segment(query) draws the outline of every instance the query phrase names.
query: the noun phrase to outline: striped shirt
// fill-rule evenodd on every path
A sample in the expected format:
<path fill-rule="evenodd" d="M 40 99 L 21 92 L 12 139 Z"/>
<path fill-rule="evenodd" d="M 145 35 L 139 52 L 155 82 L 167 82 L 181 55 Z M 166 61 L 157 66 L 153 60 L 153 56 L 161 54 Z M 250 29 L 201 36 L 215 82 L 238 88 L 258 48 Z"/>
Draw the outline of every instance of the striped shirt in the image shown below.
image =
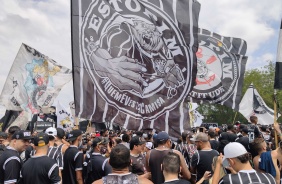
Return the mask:
<path fill-rule="evenodd" d="M 50 158 L 54 159 L 56 161 L 59 168 L 61 171 L 63 168 L 63 156 L 61 151 L 61 147 L 49 147 L 48 149 L 47 156 Z M 36 150 L 32 150 L 30 155 L 33 156 L 36 152 Z"/>
<path fill-rule="evenodd" d="M 219 182 L 219 184 L 250 184 L 254 183 L 261 184 L 276 184 L 275 180 L 273 176 L 267 173 L 263 173 L 257 172 L 254 170 L 242 170 L 235 174 L 229 174 L 224 176 Z"/>

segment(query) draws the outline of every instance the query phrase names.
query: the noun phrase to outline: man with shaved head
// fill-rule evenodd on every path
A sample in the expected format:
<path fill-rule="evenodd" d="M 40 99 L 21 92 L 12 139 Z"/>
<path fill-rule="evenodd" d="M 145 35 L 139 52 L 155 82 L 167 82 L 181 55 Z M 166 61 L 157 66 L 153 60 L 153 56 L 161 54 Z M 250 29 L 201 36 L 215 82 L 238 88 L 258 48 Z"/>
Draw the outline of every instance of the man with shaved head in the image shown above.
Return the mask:
<path fill-rule="evenodd" d="M 211 149 L 211 147 L 208 137 L 205 133 L 199 132 L 201 133 L 196 134 L 196 136 L 192 139 L 197 147 L 198 152 L 197 152 L 192 156 L 191 167 L 191 172 L 195 174 L 197 174 L 197 181 L 201 179 L 206 171 L 212 171 L 211 165 L 214 157 L 219 155 L 219 153 L 215 150 Z M 207 180 L 202 183 L 204 184 L 208 184 L 208 182 Z"/>

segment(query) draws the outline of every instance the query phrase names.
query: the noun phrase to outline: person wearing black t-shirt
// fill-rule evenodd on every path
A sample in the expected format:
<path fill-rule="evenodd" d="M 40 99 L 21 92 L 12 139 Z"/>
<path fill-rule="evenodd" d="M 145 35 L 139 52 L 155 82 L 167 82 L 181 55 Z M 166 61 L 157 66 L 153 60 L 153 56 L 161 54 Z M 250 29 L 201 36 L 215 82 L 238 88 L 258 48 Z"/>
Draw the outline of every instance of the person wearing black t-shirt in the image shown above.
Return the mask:
<path fill-rule="evenodd" d="M 46 129 L 45 132 L 49 137 L 49 146 L 47 154 L 47 156 L 55 160 L 59 168 L 59 176 L 62 177 L 61 171 L 63 170 L 63 156 L 60 148 L 56 146 L 55 145 L 55 140 L 57 135 L 57 131 L 56 128 L 50 127 Z M 37 150 L 32 150 L 30 154 L 31 156 L 35 155 L 36 151 Z"/>
<path fill-rule="evenodd" d="M 180 179 L 178 177 L 180 170 L 180 158 L 178 154 L 171 152 L 169 152 L 166 156 L 165 154 L 162 164 L 162 170 L 165 180 L 164 184 L 190 184 L 190 182 L 186 180 Z"/>
<path fill-rule="evenodd" d="M 109 164 L 107 159 L 100 153 L 102 148 L 107 146 L 108 142 L 106 139 L 100 136 L 101 137 L 98 137 L 94 138 L 92 145 L 94 151 L 93 152 L 90 156 L 89 160 L 86 164 L 84 161 L 84 166 L 85 164 L 87 172 L 86 180 L 85 184 L 90 184 L 94 181 L 98 180 L 112 172 L 112 168 Z"/>
<path fill-rule="evenodd" d="M 9 146 L 7 146 L 7 148 L 2 154 L 0 158 L 0 183 L 17 183 L 19 179 L 20 173 L 20 171 L 22 167 L 22 161 L 20 157 L 19 158 L 19 153 L 23 152 L 29 144 L 29 142 L 31 138 L 31 133 L 28 131 L 19 130 L 21 131 L 16 131 L 11 138 L 11 140 Z"/>
<path fill-rule="evenodd" d="M 249 144 L 248 128 L 245 128 L 241 129 L 241 131 L 242 137 L 241 137 L 237 139 L 236 138 L 236 142 L 238 142 L 242 144 L 246 149 L 248 152 L 250 151 Z"/>
<path fill-rule="evenodd" d="M 59 168 L 55 160 L 47 156 L 49 139 L 48 135 L 42 132 L 37 134 L 34 138 L 34 142 L 36 153 L 29 159 L 24 163 L 21 172 L 21 183 L 24 184 L 36 183 L 45 184 L 59 184 L 61 180 L 60 176 L 59 175 Z"/>
<path fill-rule="evenodd" d="M 205 172 L 208 171 L 212 171 L 212 167 L 211 167 L 213 159 L 216 156 L 218 156 L 218 152 L 217 151 L 212 149 L 208 140 L 208 136 L 204 133 L 201 133 L 201 132 L 197 134 L 196 135 L 193 139 L 197 147 L 198 151 L 192 157 L 191 168 L 191 172 L 197 174 L 197 180 L 195 181 L 198 181 L 203 177 Z M 208 182 L 209 181 L 204 181 L 203 184 L 207 184 Z"/>
<path fill-rule="evenodd" d="M 219 145 L 219 142 L 216 140 L 215 139 L 216 136 L 214 131 L 210 130 L 208 132 L 208 136 L 210 144 L 212 149 L 217 150 Z"/>
<path fill-rule="evenodd" d="M 258 118 L 255 116 L 250 116 L 250 120 L 252 124 L 250 127 L 252 130 L 253 128 L 254 134 L 254 138 L 258 138 L 263 137 L 263 136 L 257 124 L 258 124 Z"/>
<path fill-rule="evenodd" d="M 68 138 L 70 142 L 71 145 L 69 147 L 65 152 L 63 159 L 64 163 L 64 168 L 62 174 L 63 180 L 63 184 L 83 184 L 82 170 L 83 168 L 83 153 L 78 150 L 78 148 L 82 143 L 82 132 L 79 130 L 73 130 L 68 134 Z"/>
<path fill-rule="evenodd" d="M 228 140 L 230 142 L 235 142 L 235 141 L 237 138 L 237 134 L 235 134 L 235 132 L 234 125 L 230 124 L 232 125 L 228 125 L 227 130 L 226 132 L 221 133 L 219 137 L 219 141 L 224 140 Z"/>

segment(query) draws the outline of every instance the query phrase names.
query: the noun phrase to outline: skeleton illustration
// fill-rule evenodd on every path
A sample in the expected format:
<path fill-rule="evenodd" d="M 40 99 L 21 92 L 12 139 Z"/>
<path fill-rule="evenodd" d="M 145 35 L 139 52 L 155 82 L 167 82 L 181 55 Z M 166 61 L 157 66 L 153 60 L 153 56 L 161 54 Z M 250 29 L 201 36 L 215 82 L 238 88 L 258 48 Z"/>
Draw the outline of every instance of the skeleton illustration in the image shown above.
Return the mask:
<path fill-rule="evenodd" d="M 149 86 L 149 84 L 157 79 L 162 79 L 168 91 L 168 99 L 177 94 L 176 88 L 182 86 L 185 82 L 182 72 L 178 65 L 174 61 L 169 50 L 163 41 L 161 33 L 156 29 L 155 25 L 138 20 L 134 20 L 131 22 L 125 22 L 114 24 L 108 27 L 104 34 L 102 35 L 100 40 L 96 41 L 90 39 L 88 46 L 89 56 L 95 67 L 95 70 L 100 77 L 107 77 L 111 80 L 112 84 L 119 88 L 121 90 L 133 90 L 142 95 L 145 88 Z"/>

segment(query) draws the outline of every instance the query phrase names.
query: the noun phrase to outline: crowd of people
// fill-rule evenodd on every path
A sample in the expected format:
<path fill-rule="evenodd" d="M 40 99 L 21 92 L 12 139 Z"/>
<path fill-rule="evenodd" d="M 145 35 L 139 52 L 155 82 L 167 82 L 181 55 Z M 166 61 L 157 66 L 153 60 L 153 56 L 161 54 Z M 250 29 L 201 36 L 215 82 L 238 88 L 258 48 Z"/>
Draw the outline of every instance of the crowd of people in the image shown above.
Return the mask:
<path fill-rule="evenodd" d="M 74 184 L 130 184 L 151 184 L 191 184 L 247 184 L 251 183 L 262 184 L 280 184 L 282 156 L 282 142 L 276 148 L 272 134 L 275 130 L 278 137 L 282 141 L 282 134 L 278 124 L 274 124 L 272 129 L 258 126 L 258 117 L 252 116 L 250 125 L 245 125 L 238 123 L 234 125 L 229 125 L 225 128 L 210 127 L 194 129 L 182 133 L 180 138 L 176 142 L 165 132 L 154 132 L 150 130 L 139 131 L 121 130 L 123 131 L 102 130 L 98 132 L 91 128 L 85 134 L 77 128 L 66 134 L 63 129 L 50 127 L 40 133 L 23 130 L 16 126 L 10 127 L 6 133 L 0 131 L 0 184 L 4 183 L 45 184 L 53 183 Z"/>

